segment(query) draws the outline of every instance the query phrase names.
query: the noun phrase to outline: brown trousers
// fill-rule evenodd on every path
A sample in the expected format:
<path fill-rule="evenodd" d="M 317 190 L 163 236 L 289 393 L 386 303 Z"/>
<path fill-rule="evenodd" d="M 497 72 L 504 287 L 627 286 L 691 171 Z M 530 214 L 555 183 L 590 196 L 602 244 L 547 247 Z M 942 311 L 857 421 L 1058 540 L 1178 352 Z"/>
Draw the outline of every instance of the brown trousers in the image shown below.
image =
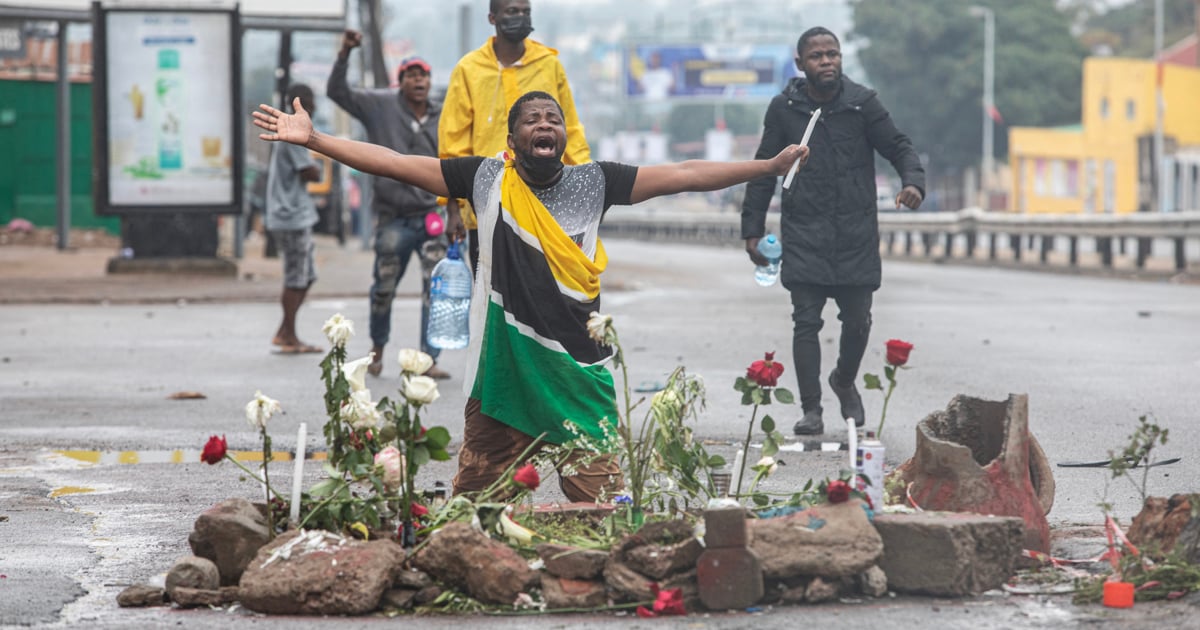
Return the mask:
<path fill-rule="evenodd" d="M 535 438 L 483 414 L 479 399 L 468 398 L 465 408 L 464 443 L 458 454 L 458 471 L 453 481 L 454 495 L 482 491 L 490 486 L 535 442 Z M 579 462 L 590 453 L 576 449 L 558 469 L 560 487 L 569 500 L 575 502 L 595 502 L 603 491 L 612 496 L 624 487 L 623 478 L 616 458 L 612 456 L 600 456 L 587 465 Z M 549 445 L 543 443 L 531 450 L 527 458 Z M 563 476 L 563 470 L 569 467 L 575 469 L 573 474 Z"/>

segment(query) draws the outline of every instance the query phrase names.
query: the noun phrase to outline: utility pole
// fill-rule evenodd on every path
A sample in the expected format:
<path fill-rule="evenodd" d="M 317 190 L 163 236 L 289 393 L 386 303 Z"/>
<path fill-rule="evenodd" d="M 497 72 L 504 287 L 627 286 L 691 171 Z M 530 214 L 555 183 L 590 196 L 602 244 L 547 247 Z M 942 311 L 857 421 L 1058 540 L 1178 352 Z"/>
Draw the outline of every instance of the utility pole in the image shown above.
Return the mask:
<path fill-rule="evenodd" d="M 982 131 L 982 143 L 981 168 L 979 183 L 983 207 L 987 209 L 987 199 L 988 185 L 994 170 L 994 120 L 992 116 L 994 109 L 994 57 L 995 39 L 994 26 L 994 11 L 987 7 L 973 5 L 970 9 L 971 15 L 984 18 L 984 61 Z"/>
<path fill-rule="evenodd" d="M 1154 162 L 1155 186 L 1155 209 L 1161 212 L 1167 208 L 1165 197 L 1167 193 L 1164 150 L 1164 121 L 1165 105 L 1163 93 L 1164 67 L 1162 58 L 1164 31 L 1163 16 L 1163 0 L 1155 0 L 1155 11 L 1154 36 L 1156 71 L 1155 94 L 1155 122 L 1153 156 Z"/>

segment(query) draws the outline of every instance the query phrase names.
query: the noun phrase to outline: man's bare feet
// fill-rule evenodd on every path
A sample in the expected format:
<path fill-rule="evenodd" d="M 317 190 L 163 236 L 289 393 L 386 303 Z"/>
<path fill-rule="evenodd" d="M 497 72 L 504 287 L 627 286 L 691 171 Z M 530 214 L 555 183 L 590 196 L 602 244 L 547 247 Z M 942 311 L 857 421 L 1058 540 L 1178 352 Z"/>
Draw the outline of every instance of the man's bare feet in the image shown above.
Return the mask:
<path fill-rule="evenodd" d="M 381 374 L 383 365 L 382 361 L 384 348 L 378 346 L 374 346 L 371 351 L 373 355 L 372 360 L 367 369 L 368 373 L 373 376 L 378 376 Z"/>

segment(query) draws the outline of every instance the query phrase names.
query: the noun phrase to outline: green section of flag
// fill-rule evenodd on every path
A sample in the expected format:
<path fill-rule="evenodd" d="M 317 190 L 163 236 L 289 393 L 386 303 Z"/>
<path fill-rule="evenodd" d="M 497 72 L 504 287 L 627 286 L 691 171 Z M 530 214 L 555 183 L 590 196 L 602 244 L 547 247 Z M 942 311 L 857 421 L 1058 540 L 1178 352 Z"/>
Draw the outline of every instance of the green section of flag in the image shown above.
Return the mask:
<path fill-rule="evenodd" d="M 471 397 L 481 401 L 483 413 L 525 433 L 535 437 L 545 433 L 544 441 L 560 445 L 577 437 L 563 426 L 564 421 L 571 420 L 582 432 L 596 440 L 603 440 L 602 421 L 613 429 L 612 420 L 617 418 L 614 383 L 611 373 L 601 365 L 580 366 L 569 354 L 547 348 L 506 322 L 504 309 L 493 301 L 488 307 L 478 370 Z"/>

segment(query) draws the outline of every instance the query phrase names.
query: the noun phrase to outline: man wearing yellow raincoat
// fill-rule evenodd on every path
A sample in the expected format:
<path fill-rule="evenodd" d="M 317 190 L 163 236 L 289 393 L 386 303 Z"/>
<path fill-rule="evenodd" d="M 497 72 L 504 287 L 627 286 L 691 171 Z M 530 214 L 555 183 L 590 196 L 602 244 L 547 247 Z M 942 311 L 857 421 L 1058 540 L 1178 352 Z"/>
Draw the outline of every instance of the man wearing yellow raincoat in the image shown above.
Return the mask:
<path fill-rule="evenodd" d="M 480 47 L 464 56 L 453 69 L 438 128 L 439 158 L 480 156 L 493 158 L 507 149 L 507 117 L 512 106 L 522 94 L 534 91 L 546 92 L 554 97 L 562 108 L 567 134 L 567 145 L 562 161 L 569 166 L 590 162 L 591 158 L 583 127 L 579 120 L 566 74 L 555 49 L 527 38 L 532 30 L 530 0 L 490 0 L 489 23 L 495 25 L 496 34 Z M 477 225 L 475 215 L 465 200 L 450 200 L 450 204 L 461 204 L 462 225 L 470 231 L 470 260 L 474 269 L 478 259 Z M 462 231 L 455 225 L 447 225 L 447 233 L 454 234 Z"/>

